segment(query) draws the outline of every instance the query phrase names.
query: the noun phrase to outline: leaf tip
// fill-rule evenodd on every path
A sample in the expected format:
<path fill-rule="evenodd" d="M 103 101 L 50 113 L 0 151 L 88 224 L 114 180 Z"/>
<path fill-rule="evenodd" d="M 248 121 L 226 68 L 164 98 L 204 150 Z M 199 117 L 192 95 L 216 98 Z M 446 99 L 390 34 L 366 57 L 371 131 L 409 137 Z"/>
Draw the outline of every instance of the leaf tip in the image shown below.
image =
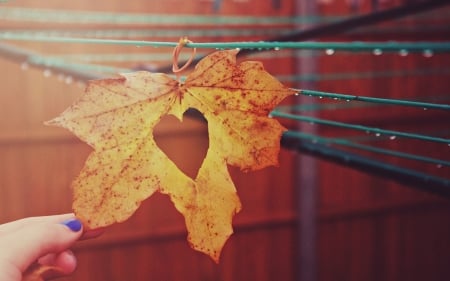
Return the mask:
<path fill-rule="evenodd" d="M 56 117 L 56 118 L 50 120 L 44 121 L 43 125 L 44 124 L 46 126 L 61 126 L 61 119 L 60 117 Z"/>

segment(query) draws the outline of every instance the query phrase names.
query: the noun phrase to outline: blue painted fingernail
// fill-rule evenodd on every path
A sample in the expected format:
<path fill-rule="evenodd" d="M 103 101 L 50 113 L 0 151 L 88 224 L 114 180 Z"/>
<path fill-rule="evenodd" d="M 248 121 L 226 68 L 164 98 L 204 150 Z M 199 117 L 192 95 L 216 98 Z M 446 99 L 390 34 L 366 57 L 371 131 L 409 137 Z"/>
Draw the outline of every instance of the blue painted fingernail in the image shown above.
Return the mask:
<path fill-rule="evenodd" d="M 76 232 L 80 231 L 82 228 L 82 224 L 80 220 L 76 219 L 69 219 L 60 223 L 68 227 L 71 231 Z"/>

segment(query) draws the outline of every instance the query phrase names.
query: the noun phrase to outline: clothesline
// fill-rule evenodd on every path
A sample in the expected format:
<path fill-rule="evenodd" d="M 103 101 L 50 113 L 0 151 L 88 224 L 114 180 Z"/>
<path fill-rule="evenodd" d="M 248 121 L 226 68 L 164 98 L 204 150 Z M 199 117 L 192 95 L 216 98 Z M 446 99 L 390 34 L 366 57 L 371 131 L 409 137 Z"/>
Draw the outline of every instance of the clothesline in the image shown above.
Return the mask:
<path fill-rule="evenodd" d="M 300 49 L 315 50 L 342 51 L 361 52 L 368 51 L 378 55 L 384 52 L 450 52 L 450 41 L 444 42 L 314 42 L 310 41 L 304 42 L 285 42 L 259 41 L 257 42 L 208 42 L 200 43 L 190 42 L 185 44 L 184 47 L 191 48 L 222 49 L 239 49 L 262 50 Z M 168 47 L 175 48 L 180 42 L 146 41 L 140 40 L 101 39 L 93 38 L 57 37 L 36 34 L 0 32 L 0 40 L 5 40 L 34 41 L 52 43 L 66 43 L 120 45 L 127 45 L 143 47 Z"/>

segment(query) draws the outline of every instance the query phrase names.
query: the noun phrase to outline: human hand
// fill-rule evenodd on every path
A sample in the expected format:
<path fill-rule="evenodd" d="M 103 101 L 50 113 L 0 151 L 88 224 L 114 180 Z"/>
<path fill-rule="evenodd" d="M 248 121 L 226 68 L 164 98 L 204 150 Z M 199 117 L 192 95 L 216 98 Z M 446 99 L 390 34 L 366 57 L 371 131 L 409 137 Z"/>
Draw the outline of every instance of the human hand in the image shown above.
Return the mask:
<path fill-rule="evenodd" d="M 96 236 L 101 232 L 83 234 L 81 222 L 75 218 L 73 214 L 59 215 L 27 218 L 0 225 L 0 280 L 5 281 L 21 281 L 25 276 L 42 268 L 52 269 L 46 272 L 45 278 L 54 278 L 67 275 L 73 272 L 76 267 L 76 258 L 69 249 L 76 241 L 83 237 L 88 238 Z"/>

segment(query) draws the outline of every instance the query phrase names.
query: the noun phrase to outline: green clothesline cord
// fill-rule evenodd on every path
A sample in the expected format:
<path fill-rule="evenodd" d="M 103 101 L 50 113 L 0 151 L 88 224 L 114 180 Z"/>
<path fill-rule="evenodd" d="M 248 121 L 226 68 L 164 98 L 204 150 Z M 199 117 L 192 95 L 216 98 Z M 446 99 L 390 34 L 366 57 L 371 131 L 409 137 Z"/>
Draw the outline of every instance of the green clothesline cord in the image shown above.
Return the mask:
<path fill-rule="evenodd" d="M 187 43 L 184 47 L 193 48 L 228 49 L 246 49 L 269 50 L 292 49 L 302 49 L 335 51 L 370 51 L 379 56 L 383 51 L 390 52 L 394 51 L 405 52 L 446 52 L 450 51 L 450 42 L 344 42 L 269 42 L 261 41 L 259 42 L 226 42 L 204 43 Z M 126 40 L 106 39 L 84 38 L 62 37 L 52 37 L 39 35 L 10 33 L 6 32 L 0 32 L 0 39 L 7 40 L 13 40 L 34 41 L 58 43 L 102 44 L 143 46 L 160 47 L 176 47 L 179 42 L 164 42 L 137 40 Z"/>
<path fill-rule="evenodd" d="M 425 162 L 433 164 L 440 166 L 446 166 L 450 167 L 450 161 L 447 161 L 439 159 L 424 156 L 407 153 L 386 149 L 355 143 L 343 138 L 326 138 L 315 135 L 294 131 L 289 131 L 285 132 L 296 137 L 314 142 L 325 144 L 335 144 L 349 147 L 377 153 L 392 156 L 408 159 Z"/>
<path fill-rule="evenodd" d="M 352 95 L 333 93 L 324 92 L 320 91 L 309 90 L 293 89 L 302 95 L 313 96 L 321 98 L 331 98 L 337 100 L 354 101 L 358 101 L 374 103 L 382 104 L 395 105 L 407 106 L 412 107 L 419 107 L 425 109 L 431 109 L 450 110 L 450 105 L 446 104 L 440 104 L 424 102 L 413 101 L 393 99 L 379 98 Z"/>
<path fill-rule="evenodd" d="M 142 40 L 132 40 L 110 39 L 83 38 L 67 37 L 45 36 L 37 34 L 36 35 L 26 34 L 21 34 L 4 32 L 0 32 L 0 40 L 9 40 L 30 41 L 34 41 L 52 43 L 58 43 L 81 44 L 93 44 L 116 45 L 129 45 L 139 47 L 149 46 L 150 47 L 176 47 L 179 43 L 169 42 L 146 41 Z"/>
<path fill-rule="evenodd" d="M 345 80 L 364 79 L 372 79 L 393 77 L 406 78 L 410 78 L 413 76 L 427 76 L 431 75 L 436 76 L 444 76 L 450 74 L 450 68 L 420 68 L 422 69 L 402 70 L 394 70 L 355 72 L 340 72 L 320 73 L 316 73 L 296 75 L 276 75 L 277 79 L 284 82 L 292 82 L 315 81 Z"/>
<path fill-rule="evenodd" d="M 392 51 L 421 52 L 428 50 L 437 52 L 450 51 L 450 42 L 379 42 L 269 42 L 262 41 L 258 42 L 250 42 L 200 43 L 187 43 L 185 47 L 200 48 L 231 49 L 251 49 L 266 50 L 289 49 L 327 50 L 330 54 L 332 51 L 371 51 L 375 54 L 382 54 L 383 51 L 392 52 Z"/>
<path fill-rule="evenodd" d="M 372 133 L 377 136 L 386 135 L 392 137 L 400 137 L 420 140 L 440 143 L 444 143 L 450 145 L 450 139 L 447 139 L 412 133 L 402 132 L 382 129 L 376 128 L 360 125 L 351 124 L 329 120 L 306 116 L 296 115 L 294 114 L 281 112 L 275 109 L 270 114 L 270 116 L 290 119 L 298 121 L 308 122 L 312 124 L 318 124 L 331 126 L 348 129 L 352 129 L 366 132 L 367 133 Z"/>

